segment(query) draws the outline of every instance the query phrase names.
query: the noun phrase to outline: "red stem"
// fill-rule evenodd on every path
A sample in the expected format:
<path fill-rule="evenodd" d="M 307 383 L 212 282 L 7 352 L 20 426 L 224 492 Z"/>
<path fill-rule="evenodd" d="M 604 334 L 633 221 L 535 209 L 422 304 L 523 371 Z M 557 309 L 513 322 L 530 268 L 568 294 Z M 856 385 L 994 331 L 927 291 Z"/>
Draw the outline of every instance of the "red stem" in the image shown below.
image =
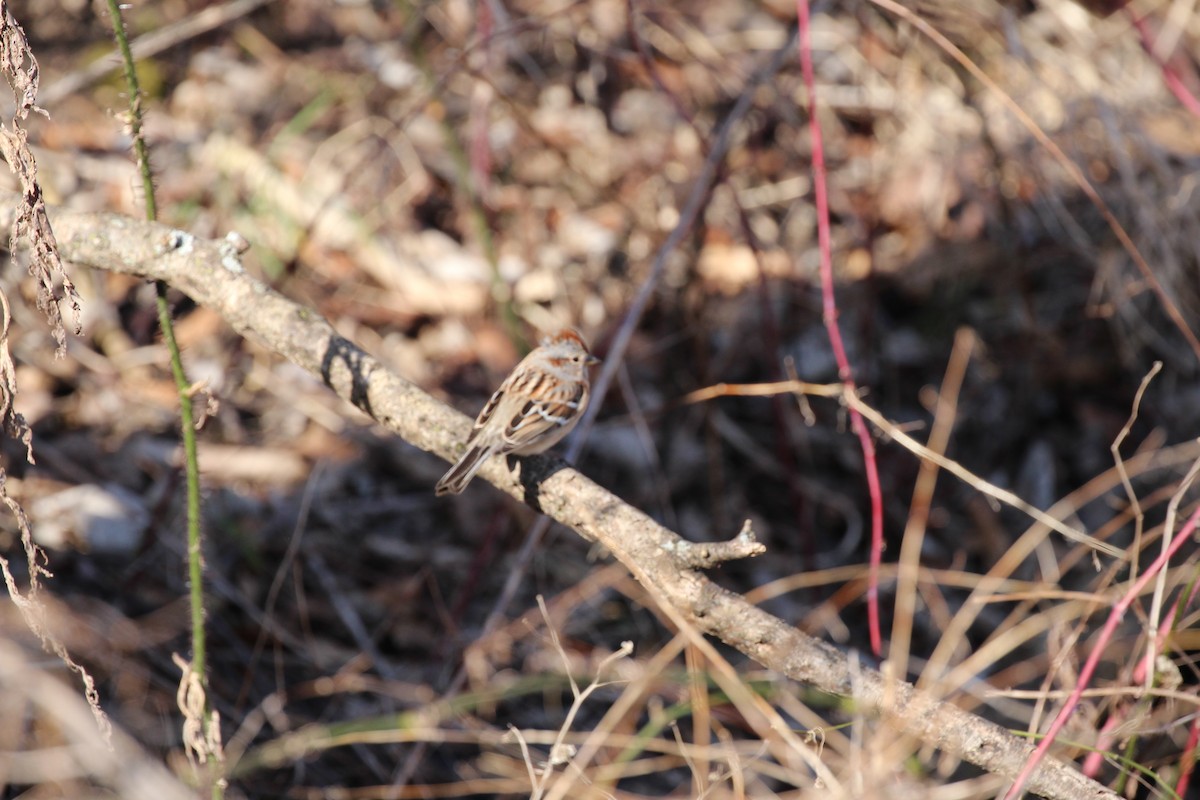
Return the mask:
<path fill-rule="evenodd" d="M 1195 765 L 1197 747 L 1200 742 L 1200 716 L 1193 719 L 1187 743 L 1181 761 L 1180 775 L 1175 788 L 1176 796 L 1185 797 Z"/>
<path fill-rule="evenodd" d="M 812 167 L 816 207 L 823 302 L 823 319 L 839 371 L 839 378 L 850 392 L 856 390 L 852 369 L 849 363 L 837 321 L 838 311 L 834 290 L 831 250 L 832 250 L 823 142 L 817 115 L 816 91 L 811 49 L 809 6 L 807 0 L 797 0 L 799 39 L 798 50 L 804 82 L 809 99 L 810 133 L 812 144 Z M 869 634 L 872 651 L 878 657 L 882 654 L 878 594 L 879 572 L 883 546 L 883 521 L 881 492 L 874 446 L 869 430 L 860 414 L 853 407 L 850 411 L 852 428 L 857 435 L 864 455 L 864 464 L 871 503 L 871 540 L 867 600 Z"/>
<path fill-rule="evenodd" d="M 1178 71 L 1167 60 L 1160 57 L 1155 49 L 1154 38 L 1144 17 L 1140 16 L 1128 5 L 1124 7 L 1130 19 L 1132 26 L 1138 31 L 1140 43 L 1147 54 L 1156 64 L 1162 73 L 1164 82 L 1168 88 L 1188 111 L 1194 115 L 1200 117 L 1200 101 L 1185 85 Z"/>
<path fill-rule="evenodd" d="M 1048 751 L 1077 706 L 1093 675 L 1098 663 L 1125 613 L 1147 583 L 1166 567 L 1171 557 L 1186 543 L 1190 541 L 1200 519 L 1200 507 L 1198 507 L 1181 530 L 1176 535 L 1168 550 L 1160 554 L 1150 567 L 1142 574 L 1113 608 L 1087 660 L 1079 673 L 1074 689 L 1036 749 L 1027 761 L 1006 794 L 1004 800 L 1015 800 L 1021 792 L 1024 785 Z"/>

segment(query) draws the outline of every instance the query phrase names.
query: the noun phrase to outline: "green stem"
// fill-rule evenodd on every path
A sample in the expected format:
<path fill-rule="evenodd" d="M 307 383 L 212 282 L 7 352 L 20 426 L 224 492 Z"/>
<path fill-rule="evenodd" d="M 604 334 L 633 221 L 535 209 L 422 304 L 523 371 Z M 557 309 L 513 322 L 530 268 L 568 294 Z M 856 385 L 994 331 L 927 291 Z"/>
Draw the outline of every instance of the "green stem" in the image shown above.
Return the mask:
<path fill-rule="evenodd" d="M 207 691 L 205 620 L 203 586 L 203 565 L 198 456 L 192 401 L 192 390 L 183 367 L 180 351 L 175 337 L 166 283 L 159 281 L 155 282 L 157 311 L 164 341 L 168 350 L 171 369 L 180 399 L 180 423 L 185 454 L 186 488 L 187 548 L 190 595 L 192 638 L 191 668 Z M 138 169 L 142 180 L 146 217 L 151 222 L 157 219 L 157 206 L 148 150 L 142 130 L 142 97 L 132 54 L 117 0 L 108 0 L 116 42 L 121 55 L 129 94 L 130 111 L 129 122 Z M 224 796 L 224 780 L 214 778 L 211 783 L 211 796 L 217 800 Z M 205 703 L 204 728 L 208 733 L 214 717 Z"/>

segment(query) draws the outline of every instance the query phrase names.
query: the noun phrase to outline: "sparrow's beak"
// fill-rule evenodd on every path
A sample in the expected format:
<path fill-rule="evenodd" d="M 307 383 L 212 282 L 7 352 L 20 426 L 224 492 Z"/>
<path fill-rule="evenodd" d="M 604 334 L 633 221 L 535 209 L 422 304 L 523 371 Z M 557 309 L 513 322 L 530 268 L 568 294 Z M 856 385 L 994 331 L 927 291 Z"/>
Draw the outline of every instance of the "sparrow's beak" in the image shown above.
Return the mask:
<path fill-rule="evenodd" d="M 593 355 L 589 354 L 585 362 L 585 366 L 594 366 L 598 365 L 602 363 L 601 359 Z"/>

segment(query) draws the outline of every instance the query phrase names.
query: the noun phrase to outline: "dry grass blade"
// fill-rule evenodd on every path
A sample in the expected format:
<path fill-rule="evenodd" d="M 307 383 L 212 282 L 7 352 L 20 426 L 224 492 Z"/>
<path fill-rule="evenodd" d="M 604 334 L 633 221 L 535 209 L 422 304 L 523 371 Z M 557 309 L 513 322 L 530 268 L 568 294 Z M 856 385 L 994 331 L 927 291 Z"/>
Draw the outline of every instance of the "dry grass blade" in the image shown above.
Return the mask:
<path fill-rule="evenodd" d="M 988 496 L 1025 513 L 1042 524 L 1072 540 L 1116 558 L 1126 558 L 1125 551 L 1076 529 L 1034 506 L 1012 492 L 997 486 L 972 473 L 957 462 L 942 455 L 921 444 L 889 421 L 855 394 L 840 385 L 815 385 L 798 381 L 782 381 L 768 384 L 742 385 L 721 384 L 692 392 L 683 398 L 682 403 L 691 403 L 726 395 L 747 396 L 768 396 L 784 392 L 828 397 L 841 396 L 847 405 L 860 413 L 881 431 L 925 461 L 931 462 Z"/>
<path fill-rule="evenodd" d="M 888 660 L 895 665 L 908 665 L 914 616 L 917 608 L 917 587 L 920 571 L 920 559 L 937 478 L 937 462 L 927 459 L 922 461 L 910 508 L 909 518 L 904 531 L 898 563 L 895 618 Z M 953 430 L 959 396 L 969 360 L 976 345 L 975 333 L 963 328 L 957 334 L 954 347 L 942 386 L 938 393 L 933 425 L 929 437 L 929 450 L 943 459 Z"/>
<path fill-rule="evenodd" d="M 935 462 L 940 467 L 985 494 L 1025 513 L 1038 522 L 1072 540 L 1115 558 L 1123 559 L 1128 556 L 1122 549 L 1091 536 L 1070 526 L 1026 501 L 1014 493 L 997 486 L 975 475 L 955 461 L 935 453 L 906 434 L 855 395 L 847 394 L 846 399 L 848 404 L 859 409 L 862 414 L 887 435 L 923 459 Z"/>

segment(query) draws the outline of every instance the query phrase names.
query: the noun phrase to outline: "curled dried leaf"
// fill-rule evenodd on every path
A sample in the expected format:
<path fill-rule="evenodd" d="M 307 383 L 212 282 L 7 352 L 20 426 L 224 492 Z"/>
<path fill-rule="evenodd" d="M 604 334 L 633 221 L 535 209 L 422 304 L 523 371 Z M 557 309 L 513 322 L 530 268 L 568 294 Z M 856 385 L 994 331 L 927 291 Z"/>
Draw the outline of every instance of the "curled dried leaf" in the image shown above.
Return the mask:
<path fill-rule="evenodd" d="M 38 283 L 37 304 L 49 322 L 56 342 L 56 355 L 64 356 L 66 336 L 59 303 L 66 300 L 73 310 L 75 334 L 81 330 L 81 311 L 78 294 L 64 268 L 49 220 L 45 202 L 37 176 L 37 162 L 28 144 L 28 134 L 19 124 L 32 111 L 44 113 L 35 103 L 40 77 L 38 65 L 22 28 L 13 17 L 5 0 L 0 0 L 0 68 L 14 93 L 17 108 L 9 125 L 0 124 L 0 152 L 21 184 L 24 201 L 15 218 L 11 232 L 10 251 L 21 239 L 28 240 L 32 255 L 29 270 Z"/>

